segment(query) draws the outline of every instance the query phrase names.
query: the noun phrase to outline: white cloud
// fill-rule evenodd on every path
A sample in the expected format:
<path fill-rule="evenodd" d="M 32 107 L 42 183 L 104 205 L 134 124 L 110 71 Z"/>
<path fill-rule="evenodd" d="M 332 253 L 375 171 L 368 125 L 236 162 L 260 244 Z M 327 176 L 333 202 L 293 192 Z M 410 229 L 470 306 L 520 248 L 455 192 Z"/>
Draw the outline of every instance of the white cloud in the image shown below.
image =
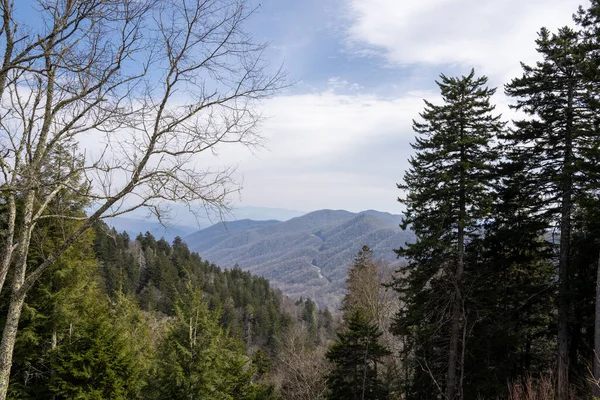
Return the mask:
<path fill-rule="evenodd" d="M 217 148 L 216 155 L 206 151 L 195 158 L 199 166 L 218 168 L 238 164 L 237 179 L 244 182 L 241 194 L 242 205 L 267 206 L 308 211 L 325 208 L 342 208 L 354 211 L 373 209 L 398 213 L 403 209 L 395 199 L 400 193 L 396 188 L 408 166 L 408 159 L 413 152 L 409 144 L 414 138 L 411 119 L 417 119 L 424 106 L 423 98 L 438 104 L 441 100 L 438 92 L 425 90 L 408 92 L 399 97 L 389 98 L 367 93 L 338 93 L 330 88 L 320 92 L 283 95 L 267 100 L 263 105 L 264 120 L 261 133 L 265 140 L 265 148 L 252 152 L 240 144 L 223 144 Z M 88 137 L 85 146 L 91 151 L 100 144 Z M 507 112 L 506 104 L 500 104 L 498 112 Z"/>
<path fill-rule="evenodd" d="M 278 157 L 303 159 L 324 156 L 332 156 L 336 153 L 344 152 L 371 140 L 376 136 L 394 136 L 411 131 L 411 120 L 422 106 L 422 98 L 409 94 L 403 98 L 387 99 L 368 94 L 341 95 L 329 90 L 321 93 L 278 97 L 266 105 L 266 114 L 274 116 L 265 123 L 264 130 L 269 140 L 269 148 L 273 150 L 273 156 Z"/>
<path fill-rule="evenodd" d="M 318 93 L 279 96 L 265 103 L 266 118 L 262 131 L 268 149 L 252 154 L 242 147 L 224 148 L 220 153 L 220 163 L 240 163 L 239 170 L 244 179 L 242 198 L 244 204 L 307 210 L 326 208 L 342 208 L 357 210 L 372 208 L 400 212 L 400 207 L 395 200 L 398 194 L 395 184 L 401 180 L 411 151 L 409 144 L 413 139 L 412 119 L 417 117 L 423 106 L 423 97 L 437 102 L 438 94 L 431 92 L 415 92 L 396 98 L 383 98 L 370 94 L 339 94 L 330 89 Z"/>
<path fill-rule="evenodd" d="M 383 54 L 390 64 L 418 64 L 474 66 L 482 73 L 495 78 L 503 83 L 520 71 L 519 61 L 531 62 L 536 59 L 535 45 L 534 41 L 540 28 L 544 25 L 550 29 L 572 24 L 571 17 L 582 0 L 420 0 L 345 0 L 347 4 L 349 17 L 351 22 L 347 32 L 352 48 L 358 52 L 367 51 Z"/>
<path fill-rule="evenodd" d="M 308 211 L 324 208 L 343 208 L 356 211 L 367 209 L 376 209 L 400 212 L 400 206 L 395 200 L 398 194 L 394 185 L 401 180 L 411 151 L 409 144 L 413 139 L 412 121 L 423 108 L 423 98 L 439 102 L 439 93 L 424 91 L 409 92 L 401 97 L 386 98 L 373 94 L 352 92 L 346 93 L 349 83 L 342 84 L 340 93 L 331 88 L 340 79 L 333 79 L 329 89 L 314 93 L 281 95 L 266 101 L 261 108 L 265 117 L 260 133 L 264 137 L 265 147 L 252 152 L 241 144 L 222 144 L 216 147 L 216 154 L 205 152 L 196 156 L 193 161 L 200 167 L 222 168 L 232 165 L 239 165 L 236 175 L 245 187 L 241 193 L 242 205 L 268 206 Z M 80 136 L 80 142 L 90 160 L 100 156 L 104 149 L 103 135 L 98 132 Z M 135 154 L 135 134 L 131 133 L 124 148 L 109 149 L 108 159 L 118 158 L 128 151 Z M 122 184 L 126 176 L 112 173 L 113 184 Z M 127 137 L 121 136 L 119 143 Z"/>
<path fill-rule="evenodd" d="M 360 91 L 365 88 L 357 83 L 351 83 L 348 81 L 336 76 L 337 77 L 332 77 L 327 80 L 327 86 L 333 90 L 346 90 L 355 92 Z"/>

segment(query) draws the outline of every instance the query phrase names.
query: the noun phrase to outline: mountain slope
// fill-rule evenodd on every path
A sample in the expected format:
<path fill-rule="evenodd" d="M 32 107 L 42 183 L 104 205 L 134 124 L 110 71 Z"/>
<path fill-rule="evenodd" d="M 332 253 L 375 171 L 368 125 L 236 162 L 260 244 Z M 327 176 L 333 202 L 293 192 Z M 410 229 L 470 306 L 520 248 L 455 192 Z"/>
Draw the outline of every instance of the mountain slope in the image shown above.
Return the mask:
<path fill-rule="evenodd" d="M 265 277 L 289 295 L 295 297 L 310 296 L 322 306 L 337 307 L 342 296 L 347 270 L 354 257 L 363 245 L 367 245 L 373 249 L 375 256 L 397 264 L 394 248 L 414 239 L 412 232 L 404 232 L 399 227 L 401 216 L 371 210 L 359 213 L 353 213 L 341 210 L 319 210 L 284 222 L 272 221 L 255 221 L 245 220 L 218 224 L 185 237 L 190 249 L 200 253 L 203 258 L 209 259 L 220 266 L 229 268 L 237 264 L 243 269 Z"/>

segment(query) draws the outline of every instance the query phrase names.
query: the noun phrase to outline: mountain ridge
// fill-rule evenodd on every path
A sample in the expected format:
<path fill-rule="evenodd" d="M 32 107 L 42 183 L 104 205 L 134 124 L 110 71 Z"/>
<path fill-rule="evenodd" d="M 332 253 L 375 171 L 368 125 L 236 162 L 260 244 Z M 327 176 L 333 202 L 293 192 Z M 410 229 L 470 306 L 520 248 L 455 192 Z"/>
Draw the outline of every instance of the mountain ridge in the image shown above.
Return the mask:
<path fill-rule="evenodd" d="M 171 241 L 177 236 L 184 237 L 200 230 L 211 227 L 222 222 L 230 223 L 248 220 L 257 221 L 267 221 L 271 220 L 284 221 L 306 214 L 306 212 L 286 209 L 248 206 L 238 206 L 229 211 L 222 214 L 207 211 L 197 210 L 193 213 L 190 208 L 180 204 L 166 204 L 170 210 L 167 214 L 166 223 L 161 224 L 155 216 L 148 214 L 147 210 L 137 210 L 125 216 L 111 217 L 103 221 L 120 232 L 126 231 L 131 237 L 135 237 L 140 233 L 150 232 L 153 236 Z M 88 212 L 94 211 L 92 207 Z"/>
<path fill-rule="evenodd" d="M 347 270 L 357 252 L 365 245 L 371 247 L 376 258 L 384 260 L 396 268 L 400 263 L 392 249 L 414 240 L 413 232 L 401 230 L 399 226 L 402 216 L 373 210 L 354 213 L 344 210 L 323 209 L 284 221 L 261 221 L 245 220 L 219 223 L 186 236 L 185 240 L 192 251 L 196 251 L 203 257 L 225 268 L 231 268 L 236 265 L 243 269 L 265 277 L 291 297 L 311 297 L 320 305 L 336 309 L 343 295 Z"/>

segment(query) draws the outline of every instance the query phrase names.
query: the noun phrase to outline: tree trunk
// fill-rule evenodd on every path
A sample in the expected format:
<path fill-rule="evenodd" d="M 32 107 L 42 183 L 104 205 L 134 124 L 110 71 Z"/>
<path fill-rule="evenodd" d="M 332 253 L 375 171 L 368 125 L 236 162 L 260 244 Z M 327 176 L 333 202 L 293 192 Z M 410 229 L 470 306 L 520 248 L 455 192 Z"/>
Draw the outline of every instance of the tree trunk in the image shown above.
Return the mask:
<path fill-rule="evenodd" d="M 600 359 L 599 361 L 600 353 L 600 253 L 599 255 L 597 270 L 596 292 L 595 303 L 595 310 L 594 343 L 594 351 L 593 370 L 594 384 L 593 393 L 594 397 L 600 397 Z"/>
<path fill-rule="evenodd" d="M 12 260 L 14 249 L 14 238 L 16 219 L 16 206 L 14 193 L 9 193 L 8 198 L 8 204 L 9 208 L 7 226 L 8 224 L 7 233 L 5 239 L 4 251 L 3 253 L 2 262 L 0 266 L 0 292 L 2 291 Z M 1 89 L 1 77 L 0 79 L 0 91 Z"/>
<path fill-rule="evenodd" d="M 16 339 L 19 321 L 26 294 L 21 289 L 25 281 L 27 265 L 27 260 L 31 235 L 31 230 L 33 215 L 34 202 L 36 193 L 34 189 L 30 189 L 25 197 L 24 203 L 23 220 L 19 237 L 19 245 L 17 253 L 17 262 L 15 267 L 12 288 L 6 320 L 0 344 L 0 400 L 6 400 L 12 362 L 13 351 Z"/>
<path fill-rule="evenodd" d="M 0 346 L 0 352 L 1 356 L 0 361 L 0 400 L 6 400 L 12 362 L 13 351 L 16 339 L 19 320 L 24 300 L 24 296 L 22 295 L 18 297 L 11 297 L 9 308 Z"/>
<path fill-rule="evenodd" d="M 568 90 L 568 98 L 567 117 L 565 133 L 565 151 L 562 175 L 561 189 L 562 193 L 560 228 L 559 274 L 558 332 L 557 339 L 558 353 L 558 374 L 557 400 L 569 400 L 569 311 L 570 307 L 569 290 L 569 267 L 571 224 L 572 194 L 572 157 L 573 103 L 573 87 Z"/>
<path fill-rule="evenodd" d="M 568 333 L 569 305 L 568 292 L 569 288 L 568 281 L 568 251 L 569 231 L 565 230 L 561 233 L 560 246 L 559 277 L 558 334 L 557 338 L 558 352 L 558 387 L 557 400 L 569 400 L 569 337 Z M 563 221 L 567 218 L 562 218 L 561 225 L 569 225 L 569 221 Z"/>
<path fill-rule="evenodd" d="M 366 391 L 367 373 L 368 364 L 367 362 L 368 358 L 368 354 L 369 342 L 370 338 L 367 337 L 367 339 L 364 357 L 363 362 L 363 370 L 362 385 L 362 389 L 361 400 L 365 400 Z"/>
<path fill-rule="evenodd" d="M 459 249 L 457 266 L 455 278 L 455 294 L 453 300 L 451 322 L 448 368 L 447 375 L 447 381 L 446 396 L 448 400 L 453 400 L 456 398 L 457 364 L 459 343 L 461 310 L 460 301 L 461 296 L 459 287 L 464 267 L 464 235 L 463 228 L 459 226 L 459 232 L 458 245 Z"/>
<path fill-rule="evenodd" d="M 6 47 L 3 59 L 2 68 L 0 71 L 0 99 L 5 97 L 3 95 L 6 88 L 6 84 L 11 65 L 11 61 L 14 45 L 14 41 L 12 27 L 10 21 L 13 10 L 13 4 L 7 1 L 3 1 L 3 13 L 2 17 L 3 21 L 3 26 L 2 33 L 4 37 Z M 9 214 L 8 217 L 8 231 L 5 240 L 5 246 L 2 263 L 0 267 L 0 292 L 1 292 L 11 263 L 13 250 L 13 241 L 15 229 L 16 213 L 15 195 L 14 192 L 9 192 L 8 197 Z M 18 165 L 17 163 L 14 168 L 17 169 Z M 15 181 L 13 176 L 12 185 Z M 9 183 L 7 180 L 5 183 Z"/>
<path fill-rule="evenodd" d="M 465 129 L 462 112 L 460 116 L 461 121 L 459 126 L 461 143 L 460 156 L 460 161 L 461 165 L 459 181 L 459 207 L 457 241 L 457 262 L 454 278 L 453 276 L 455 292 L 453 298 L 451 321 L 449 352 L 448 362 L 446 396 L 447 400 L 453 400 L 456 398 L 457 374 L 460 330 L 461 306 L 461 282 L 464 269 L 464 247 L 465 235 L 464 228 L 466 213 L 465 178 L 465 166 L 467 159 L 464 144 Z"/>

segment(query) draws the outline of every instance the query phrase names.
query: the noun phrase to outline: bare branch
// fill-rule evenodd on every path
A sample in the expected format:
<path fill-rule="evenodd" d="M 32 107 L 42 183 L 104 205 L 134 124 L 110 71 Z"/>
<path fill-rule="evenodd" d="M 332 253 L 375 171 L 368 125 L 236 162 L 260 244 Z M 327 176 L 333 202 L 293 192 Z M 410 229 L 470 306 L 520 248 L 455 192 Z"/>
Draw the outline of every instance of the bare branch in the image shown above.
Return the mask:
<path fill-rule="evenodd" d="M 39 1 L 38 9 L 41 25 L 31 28 L 16 20 L 15 3 L 9 0 L 0 0 L 4 52 L 0 70 L 0 199 L 5 199 L 15 213 L 17 201 L 23 209 L 22 215 L 10 214 L 11 226 L 2 247 L 1 289 L 8 265 L 14 265 L 9 312 L 0 347 L 0 400 L 5 396 L 19 317 L 25 296 L 37 279 L 98 220 L 127 213 L 143 207 L 153 211 L 162 222 L 166 217 L 163 203 L 176 200 L 190 207 L 226 209 L 229 196 L 239 190 L 234 178 L 235 167 L 216 169 L 208 168 L 214 155 L 223 144 L 238 143 L 251 147 L 259 145 L 260 102 L 285 86 L 285 77 L 281 70 L 269 75 L 263 56 L 266 45 L 254 42 L 242 27 L 254 11 L 242 0 L 71 0 L 63 2 Z M 77 228 L 65 234 L 64 242 L 45 256 L 44 261 L 32 268 L 28 261 L 28 251 L 32 236 L 42 221 L 52 219 L 73 220 Z M 94 211 L 86 217 L 54 207 L 55 203 L 70 196 L 93 204 Z"/>

